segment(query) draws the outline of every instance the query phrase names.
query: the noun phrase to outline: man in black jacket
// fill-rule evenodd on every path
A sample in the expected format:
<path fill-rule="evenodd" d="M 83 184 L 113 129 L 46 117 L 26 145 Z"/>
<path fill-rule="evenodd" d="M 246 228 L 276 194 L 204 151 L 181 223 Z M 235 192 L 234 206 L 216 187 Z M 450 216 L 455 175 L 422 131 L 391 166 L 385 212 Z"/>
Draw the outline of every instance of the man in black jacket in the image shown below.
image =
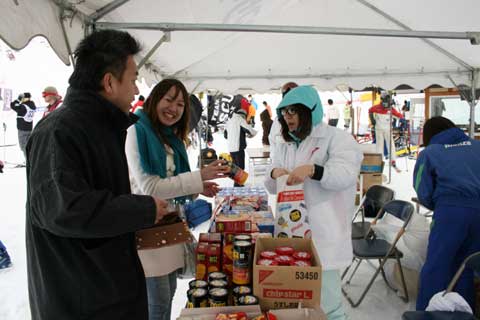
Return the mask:
<path fill-rule="evenodd" d="M 18 134 L 19 146 L 23 153 L 26 159 L 26 153 L 25 149 L 28 140 L 31 134 L 33 127 L 33 120 L 36 107 L 35 103 L 31 99 L 31 95 L 28 91 L 27 93 L 20 94 L 19 97 L 10 104 L 12 110 L 14 110 L 17 114 L 17 126 Z M 23 167 L 23 165 L 18 165 Z"/>
<path fill-rule="evenodd" d="M 137 118 L 129 112 L 130 105 L 138 91 L 136 84 L 137 71 L 133 56 L 141 50 L 137 41 L 126 32 L 103 30 L 94 33 L 81 41 L 75 52 L 75 68 L 69 80 L 70 86 L 62 108 L 41 120 L 33 132 L 27 146 L 27 204 L 26 237 L 29 293 L 32 320 L 45 319 L 148 319 L 148 312 L 144 273 L 137 255 L 134 232 L 158 222 L 167 212 L 165 201 L 148 196 L 131 195 L 126 156 L 124 152 L 126 130 Z"/>

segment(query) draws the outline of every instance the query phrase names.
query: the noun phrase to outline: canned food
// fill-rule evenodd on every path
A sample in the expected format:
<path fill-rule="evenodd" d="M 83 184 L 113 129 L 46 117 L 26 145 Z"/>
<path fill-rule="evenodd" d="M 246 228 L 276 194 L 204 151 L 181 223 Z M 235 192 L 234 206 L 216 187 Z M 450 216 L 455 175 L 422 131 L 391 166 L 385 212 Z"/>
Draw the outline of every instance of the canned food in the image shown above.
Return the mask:
<path fill-rule="evenodd" d="M 202 280 L 191 280 L 189 283 L 189 288 L 191 289 L 196 288 L 200 288 L 207 289 L 208 285 L 208 283 L 206 281 Z"/>
<path fill-rule="evenodd" d="M 233 288 L 233 292 L 232 297 L 233 295 L 233 303 L 235 306 L 238 305 L 238 299 L 240 296 L 247 295 L 252 293 L 252 289 L 250 287 L 246 286 L 237 286 Z"/>
<path fill-rule="evenodd" d="M 260 253 L 260 257 L 266 259 L 274 259 L 277 255 L 277 253 L 273 251 L 264 251 Z"/>
<path fill-rule="evenodd" d="M 276 257 L 275 256 L 274 261 L 275 261 L 281 266 L 287 266 L 291 264 L 291 263 L 295 261 L 291 256 L 285 255 L 280 255 Z"/>
<path fill-rule="evenodd" d="M 256 296 L 252 295 L 248 294 L 250 295 L 244 295 L 239 297 L 238 300 L 238 304 L 239 306 L 250 305 L 254 305 L 258 304 L 258 299 Z"/>
<path fill-rule="evenodd" d="M 195 288 L 187 290 L 187 294 L 188 300 L 187 304 L 187 308 L 199 308 L 208 307 L 208 301 L 207 290 L 202 288 Z"/>
<path fill-rule="evenodd" d="M 302 260 L 296 260 L 290 263 L 291 266 L 303 267 L 307 267 L 312 265 L 310 261 Z"/>
<path fill-rule="evenodd" d="M 303 260 L 310 261 L 311 259 L 311 254 L 309 252 L 303 251 L 297 251 L 291 256 L 295 259 L 298 260 Z"/>
<path fill-rule="evenodd" d="M 209 282 L 209 287 L 210 289 L 215 288 L 227 288 L 228 286 L 228 282 L 226 280 L 222 280 L 218 279 L 220 280 L 213 280 Z"/>
<path fill-rule="evenodd" d="M 210 307 L 218 307 L 227 306 L 228 297 L 228 293 L 227 289 L 223 288 L 214 288 L 209 290 L 209 303 Z"/>
<path fill-rule="evenodd" d="M 250 241 L 235 241 L 233 244 L 233 261 L 238 261 L 242 263 L 247 263 L 247 265 L 250 261 L 251 251 L 252 245 Z"/>
<path fill-rule="evenodd" d="M 239 234 L 234 236 L 234 240 L 232 241 L 247 241 L 251 242 L 252 239 L 251 235 L 245 234 Z"/>
<path fill-rule="evenodd" d="M 215 280 L 223 280 L 227 281 L 227 277 L 225 273 L 223 272 L 216 271 L 214 272 L 209 273 L 208 277 L 208 281 L 209 283 Z"/>
<path fill-rule="evenodd" d="M 233 266 L 232 278 L 232 282 L 237 285 L 245 285 L 250 283 L 251 278 L 250 269 L 250 265 L 247 263 L 242 263 L 238 261 L 234 261 Z"/>
<path fill-rule="evenodd" d="M 270 266 L 276 266 L 280 264 L 277 261 L 269 259 L 261 259 L 257 261 L 257 265 Z"/>
<path fill-rule="evenodd" d="M 278 255 L 285 255 L 289 256 L 293 255 L 294 251 L 295 250 L 291 247 L 287 246 L 280 246 L 276 248 L 275 251 Z"/>

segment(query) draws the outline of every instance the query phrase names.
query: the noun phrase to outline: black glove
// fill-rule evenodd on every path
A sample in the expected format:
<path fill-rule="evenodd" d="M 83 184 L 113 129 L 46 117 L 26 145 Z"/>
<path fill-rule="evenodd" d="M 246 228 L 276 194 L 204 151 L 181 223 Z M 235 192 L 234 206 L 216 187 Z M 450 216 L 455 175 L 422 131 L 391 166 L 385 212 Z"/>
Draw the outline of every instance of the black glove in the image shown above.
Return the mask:
<path fill-rule="evenodd" d="M 0 173 L 3 173 L 3 169 L 4 165 L 2 161 L 0 161 Z"/>

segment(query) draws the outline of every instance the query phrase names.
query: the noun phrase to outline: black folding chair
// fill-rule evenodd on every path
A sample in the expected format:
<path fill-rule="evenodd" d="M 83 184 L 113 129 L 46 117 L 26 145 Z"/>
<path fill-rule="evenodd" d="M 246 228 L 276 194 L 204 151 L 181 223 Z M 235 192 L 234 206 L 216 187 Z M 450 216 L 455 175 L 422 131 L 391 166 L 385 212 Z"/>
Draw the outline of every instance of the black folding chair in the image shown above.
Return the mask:
<path fill-rule="evenodd" d="M 394 192 L 393 190 L 381 185 L 372 185 L 367 191 L 356 210 L 352 220 L 352 239 L 360 239 L 364 238 L 370 228 L 370 223 L 365 221 L 365 206 L 367 205 L 375 207 L 375 213 L 377 213 L 384 204 L 394 199 Z M 361 214 L 361 222 L 354 222 L 358 215 Z"/>
<path fill-rule="evenodd" d="M 402 320 L 473 320 L 477 319 L 474 315 L 467 313 L 463 312 L 433 311 L 406 311 L 402 316 Z M 475 273 L 480 273 L 480 252 L 476 252 L 467 257 L 463 262 L 459 268 L 450 282 L 444 294 L 452 292 L 459 278 L 465 269 L 465 268 L 472 269 Z"/>
<path fill-rule="evenodd" d="M 355 268 L 346 284 L 349 284 L 360 264 L 364 260 L 378 260 L 379 264 L 369 282 L 356 303 L 348 295 L 342 285 L 342 292 L 351 305 L 355 308 L 361 303 L 379 273 L 381 273 L 386 283 L 392 290 L 397 291 L 388 281 L 385 276 L 384 265 L 388 259 L 395 259 L 398 264 L 403 287 L 405 294 L 405 298 L 401 298 L 408 303 L 408 293 L 400 260 L 403 256 L 402 252 L 395 247 L 397 243 L 404 233 L 414 211 L 413 205 L 408 202 L 400 200 L 392 200 L 383 205 L 372 222 L 369 230 L 363 239 L 356 239 L 352 240 L 352 244 L 354 257 L 351 264 L 346 269 L 342 275 L 341 279 L 343 280 L 352 265 L 357 261 Z M 377 238 L 372 228 L 380 218 L 385 219 L 389 214 L 403 221 L 403 225 L 397 233 L 391 244 L 385 240 Z"/>

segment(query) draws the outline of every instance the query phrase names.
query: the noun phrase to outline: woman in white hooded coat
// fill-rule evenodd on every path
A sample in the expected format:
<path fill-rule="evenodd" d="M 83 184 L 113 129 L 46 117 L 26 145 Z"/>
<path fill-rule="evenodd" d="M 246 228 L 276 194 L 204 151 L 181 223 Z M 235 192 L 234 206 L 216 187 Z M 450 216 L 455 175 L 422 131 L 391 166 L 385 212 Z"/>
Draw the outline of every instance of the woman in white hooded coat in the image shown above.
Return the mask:
<path fill-rule="evenodd" d="M 345 319 L 342 303 L 340 270 L 349 265 L 352 259 L 351 232 L 351 220 L 353 213 L 357 178 L 363 156 L 357 143 L 350 134 L 342 130 L 329 126 L 322 122 L 323 110 L 319 95 L 315 89 L 309 86 L 300 86 L 287 93 L 276 109 L 282 128 L 282 139 L 278 139 L 275 148 L 274 156 L 265 181 L 266 188 L 272 193 L 277 193 L 275 180 L 282 175 L 288 175 L 287 184 L 292 185 L 303 183 L 309 222 L 312 232 L 312 238 L 319 254 L 323 269 L 322 278 L 321 304 L 329 320 Z"/>

